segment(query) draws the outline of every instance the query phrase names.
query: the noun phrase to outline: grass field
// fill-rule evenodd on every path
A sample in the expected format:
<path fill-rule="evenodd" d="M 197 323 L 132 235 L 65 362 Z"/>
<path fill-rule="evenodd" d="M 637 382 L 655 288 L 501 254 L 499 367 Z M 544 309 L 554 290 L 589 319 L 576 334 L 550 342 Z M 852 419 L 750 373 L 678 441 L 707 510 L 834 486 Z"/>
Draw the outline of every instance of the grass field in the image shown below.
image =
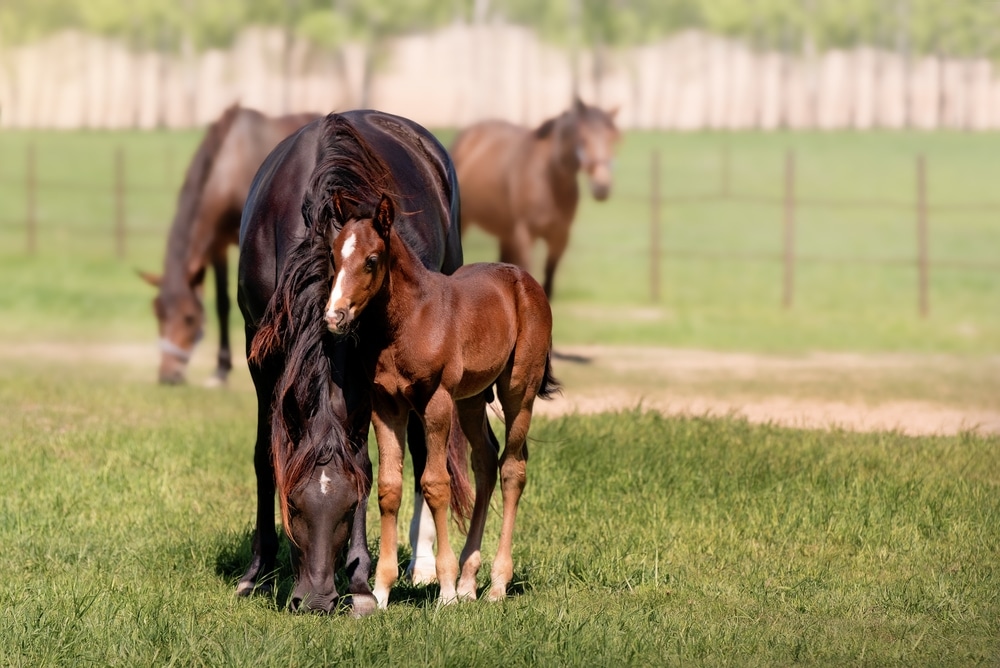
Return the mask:
<path fill-rule="evenodd" d="M 627 133 L 617 161 L 616 188 L 607 204 L 583 199 L 570 247 L 558 274 L 555 300 L 557 341 L 568 343 L 631 343 L 767 351 L 837 350 L 996 353 L 1000 339 L 1000 209 L 932 209 L 930 216 L 930 316 L 918 316 L 914 160 L 918 152 L 927 156 L 930 203 L 937 207 L 996 202 L 994 184 L 1000 135 L 948 133 L 671 134 Z M 159 268 L 177 187 L 200 133 L 7 133 L 0 135 L 0 275 L 5 285 L 0 339 L 30 336 L 134 339 L 152 334 L 148 288 L 134 278 L 134 268 Z M 806 201 L 882 200 L 901 204 L 898 208 L 799 207 L 796 234 L 798 254 L 794 307 L 782 310 L 782 213 L 779 205 L 743 201 L 681 202 L 675 198 L 720 191 L 724 150 L 729 151 L 728 187 L 733 194 L 781 199 L 785 151 L 796 151 L 798 194 Z M 653 302 L 650 283 L 650 162 L 653 149 L 660 153 L 664 206 L 661 215 L 660 299 Z M 115 147 L 122 147 L 128 190 L 125 206 L 128 234 L 125 259 L 115 258 L 113 180 Z M 26 256 L 25 155 L 33 143 L 37 165 L 37 256 Z M 495 243 L 475 229 L 465 240 L 468 260 L 494 260 Z M 686 253 L 723 254 L 718 258 L 688 257 Z"/>
<path fill-rule="evenodd" d="M 253 397 L 245 386 L 223 394 L 195 387 L 161 388 L 123 368 L 81 364 L 71 368 L 25 361 L 0 366 L 0 453 L 0 543 L 4 544 L 5 584 L 0 590 L 0 664 L 14 666 L 77 665 L 573 665 L 994 665 L 1000 658 L 1000 440 L 969 435 L 916 439 L 889 433 L 865 435 L 755 427 L 738 420 L 671 419 L 636 412 L 538 421 L 534 427 L 529 475 L 515 542 L 515 594 L 504 604 L 471 603 L 440 609 L 433 603 L 434 589 L 398 585 L 388 610 L 367 619 L 296 616 L 282 611 L 292 583 L 286 560 L 276 598 L 236 599 L 233 585 L 248 561 L 253 492 L 250 451 Z M 495 512 L 485 541 L 485 558 L 491 558 L 498 534 Z"/>
<path fill-rule="evenodd" d="M 292 577 L 283 551 L 281 583 L 275 598 L 236 599 L 233 584 L 248 563 L 254 489 L 251 454 L 255 402 L 246 369 L 237 368 L 228 391 L 154 386 L 156 333 L 149 288 L 135 277 L 134 269 L 159 269 L 178 184 L 201 133 L 6 133 L 0 134 L 0 455 L 0 527 L 5 585 L 0 588 L 0 665 L 545 665 L 998 665 L 1000 659 L 1000 437 L 969 434 L 928 438 L 755 426 L 738 419 L 670 418 L 638 411 L 537 420 L 533 428 L 529 480 L 515 542 L 515 595 L 499 606 L 482 603 L 437 608 L 433 590 L 399 585 L 389 610 L 364 620 L 291 615 L 283 611 Z M 619 154 L 616 191 L 606 204 L 584 200 L 555 290 L 556 346 L 637 344 L 796 355 L 812 351 L 860 351 L 904 361 L 874 380 L 852 367 L 789 379 L 674 373 L 653 377 L 624 370 L 614 382 L 724 396 L 781 392 L 848 400 L 858 396 L 930 400 L 995 409 L 1000 331 L 1000 211 L 938 210 L 931 212 L 931 312 L 926 320 L 917 315 L 914 219 L 907 207 L 878 209 L 803 207 L 798 213 L 799 262 L 794 307 L 782 310 L 780 261 L 781 235 L 781 207 L 743 201 L 681 202 L 679 198 L 719 191 L 723 150 L 728 144 L 730 192 L 778 199 L 785 150 L 795 149 L 803 199 L 912 201 L 914 155 L 927 154 L 931 202 L 940 206 L 992 201 L 1000 134 L 630 134 Z M 64 356 L 34 358 L 5 351 L 50 341 L 64 351 L 80 343 L 149 343 L 149 360 L 142 362 Z M 649 280 L 649 164 L 652 149 L 660 151 L 663 181 L 661 297 L 652 301 Z M 114 149 L 122 146 L 128 179 L 126 257 L 115 253 Z M 37 253 L 26 254 L 25 154 L 35 145 L 39 184 Z M 493 260 L 494 243 L 475 230 L 465 239 L 467 260 Z M 217 327 L 210 321 L 195 373 L 205 375 Z M 568 386 L 598 382 L 583 364 L 565 375 Z M 490 559 L 499 531 L 493 516 L 484 547 Z M 744 259 L 680 257 L 685 253 L 742 255 Z M 376 548 L 375 504 L 371 505 L 369 543 Z M 234 312 L 235 348 L 242 349 L 240 315 Z"/>

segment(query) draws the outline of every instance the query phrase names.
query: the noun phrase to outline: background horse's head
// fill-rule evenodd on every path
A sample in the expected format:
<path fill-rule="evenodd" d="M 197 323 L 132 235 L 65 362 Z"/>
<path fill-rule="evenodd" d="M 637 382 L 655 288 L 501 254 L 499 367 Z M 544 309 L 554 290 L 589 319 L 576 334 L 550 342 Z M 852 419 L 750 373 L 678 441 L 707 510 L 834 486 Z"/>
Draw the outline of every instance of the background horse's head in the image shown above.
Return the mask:
<path fill-rule="evenodd" d="M 202 337 L 205 323 L 205 313 L 201 295 L 204 273 L 202 269 L 186 281 L 167 283 L 160 277 L 140 271 L 140 276 L 159 290 L 152 303 L 158 323 L 160 353 L 159 382 L 165 384 L 176 384 L 184 382 L 186 368 L 197 344 Z"/>
<path fill-rule="evenodd" d="M 615 149 L 621 134 L 613 122 L 618 108 L 606 111 L 594 106 L 588 106 L 576 97 L 570 117 L 574 120 L 576 129 L 576 153 L 582 170 L 587 174 L 593 196 L 599 201 L 603 201 L 609 196 L 612 184 L 612 168 Z"/>

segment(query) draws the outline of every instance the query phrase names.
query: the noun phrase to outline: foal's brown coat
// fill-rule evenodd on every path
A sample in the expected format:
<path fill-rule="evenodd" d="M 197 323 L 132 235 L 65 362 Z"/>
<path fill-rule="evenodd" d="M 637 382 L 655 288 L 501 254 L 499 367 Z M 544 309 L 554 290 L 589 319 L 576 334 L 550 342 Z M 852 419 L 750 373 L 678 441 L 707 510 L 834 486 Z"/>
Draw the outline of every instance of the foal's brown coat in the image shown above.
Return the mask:
<path fill-rule="evenodd" d="M 436 567 L 442 601 L 476 597 L 476 577 L 481 562 L 480 549 L 489 501 L 496 483 L 498 444 L 487 420 L 486 407 L 488 389 L 495 383 L 506 423 L 506 445 L 499 461 L 503 507 L 500 542 L 492 569 L 491 600 L 503 598 L 513 575 L 512 538 L 518 502 L 525 483 L 526 442 L 535 396 L 546 398 L 558 388 L 549 371 L 552 319 L 550 307 L 541 286 L 524 270 L 509 264 L 480 264 L 463 266 L 450 277 L 426 270 L 393 227 L 394 205 L 384 194 L 371 218 L 346 215 L 339 193 L 334 195 L 335 218 L 344 225 L 331 245 L 335 276 L 326 314 L 329 329 L 337 335 L 351 331 L 355 318 L 362 357 L 374 386 L 373 419 L 379 450 L 378 496 L 381 515 L 381 542 L 374 592 L 380 606 L 386 607 L 390 588 L 397 578 L 397 516 L 401 495 L 402 449 L 408 412 L 414 410 L 423 420 L 427 443 L 427 463 L 421 482 L 439 536 Z M 476 482 L 476 498 L 465 548 L 458 563 L 448 541 L 449 480 L 446 457 L 453 402 L 458 408 L 462 430 L 470 441 Z"/>
<path fill-rule="evenodd" d="M 500 260 L 530 269 L 533 242 L 541 237 L 548 247 L 544 278 L 545 293 L 551 298 L 556 268 L 566 248 L 579 197 L 577 174 L 580 170 L 587 174 L 594 197 L 602 201 L 609 195 L 612 181 L 611 164 L 619 133 L 614 123 L 615 111 L 607 112 L 576 99 L 571 109 L 533 130 L 497 120 L 481 122 L 468 127 L 457 137 L 451 150 L 460 184 L 462 228 L 473 222 L 500 240 Z"/>

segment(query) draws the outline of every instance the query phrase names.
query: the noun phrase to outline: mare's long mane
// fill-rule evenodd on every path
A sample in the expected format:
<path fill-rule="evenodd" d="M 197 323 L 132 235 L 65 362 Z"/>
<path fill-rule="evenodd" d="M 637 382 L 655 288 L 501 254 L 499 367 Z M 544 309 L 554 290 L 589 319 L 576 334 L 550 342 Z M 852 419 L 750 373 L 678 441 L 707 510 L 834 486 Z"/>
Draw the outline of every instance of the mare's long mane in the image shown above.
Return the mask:
<path fill-rule="evenodd" d="M 335 221 L 331 201 L 333 191 L 341 190 L 352 209 L 372 208 L 383 192 L 392 192 L 393 179 L 387 165 L 346 118 L 334 113 L 325 118 L 318 159 L 303 200 L 302 214 L 309 233 L 291 252 L 251 345 L 250 360 L 261 365 L 274 357 L 284 357 L 284 368 L 277 384 L 272 419 L 272 457 L 283 522 L 288 532 L 288 496 L 319 463 L 335 463 L 355 481 L 360 498 L 369 480 L 354 456 L 358 448 L 366 447 L 366 443 L 349 443 L 343 424 L 348 417 L 344 402 L 333 403 L 333 384 L 345 372 L 343 359 L 337 364 L 336 345 L 323 317 L 329 293 L 332 268 L 329 242 L 330 225 L 342 225 L 344 221 Z"/>

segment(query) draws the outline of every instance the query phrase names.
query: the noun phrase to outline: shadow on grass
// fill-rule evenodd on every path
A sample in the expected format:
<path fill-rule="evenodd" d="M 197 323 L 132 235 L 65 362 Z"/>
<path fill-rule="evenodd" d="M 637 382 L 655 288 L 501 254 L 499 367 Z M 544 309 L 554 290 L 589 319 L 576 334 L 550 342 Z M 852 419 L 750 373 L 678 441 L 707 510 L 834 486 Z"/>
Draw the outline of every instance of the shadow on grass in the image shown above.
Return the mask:
<path fill-rule="evenodd" d="M 581 355 L 568 353 L 562 353 L 554 349 L 551 352 L 552 357 L 555 359 L 568 362 L 585 365 L 592 363 L 592 359 L 593 358 Z"/>
<path fill-rule="evenodd" d="M 279 530 L 279 549 L 276 561 L 276 570 L 259 586 L 254 595 L 269 600 L 269 607 L 277 611 L 286 611 L 294 586 L 294 573 L 292 569 L 289 545 L 283 532 Z M 251 561 L 253 532 L 249 529 L 223 545 L 216 557 L 215 571 L 217 575 L 234 589 Z M 400 576 L 390 593 L 390 605 L 406 605 L 415 608 L 427 608 L 437 604 L 441 588 L 436 583 L 425 585 L 415 585 L 405 577 L 405 568 L 412 556 L 408 546 L 401 545 L 399 551 Z M 520 596 L 531 588 L 527 573 L 515 571 L 507 592 L 508 597 Z M 339 592 L 347 592 L 349 583 L 341 568 L 337 570 L 336 585 Z M 477 588 L 477 598 L 481 600 L 489 594 L 489 582 Z M 378 543 L 368 545 L 372 556 L 373 571 L 378 557 Z"/>

